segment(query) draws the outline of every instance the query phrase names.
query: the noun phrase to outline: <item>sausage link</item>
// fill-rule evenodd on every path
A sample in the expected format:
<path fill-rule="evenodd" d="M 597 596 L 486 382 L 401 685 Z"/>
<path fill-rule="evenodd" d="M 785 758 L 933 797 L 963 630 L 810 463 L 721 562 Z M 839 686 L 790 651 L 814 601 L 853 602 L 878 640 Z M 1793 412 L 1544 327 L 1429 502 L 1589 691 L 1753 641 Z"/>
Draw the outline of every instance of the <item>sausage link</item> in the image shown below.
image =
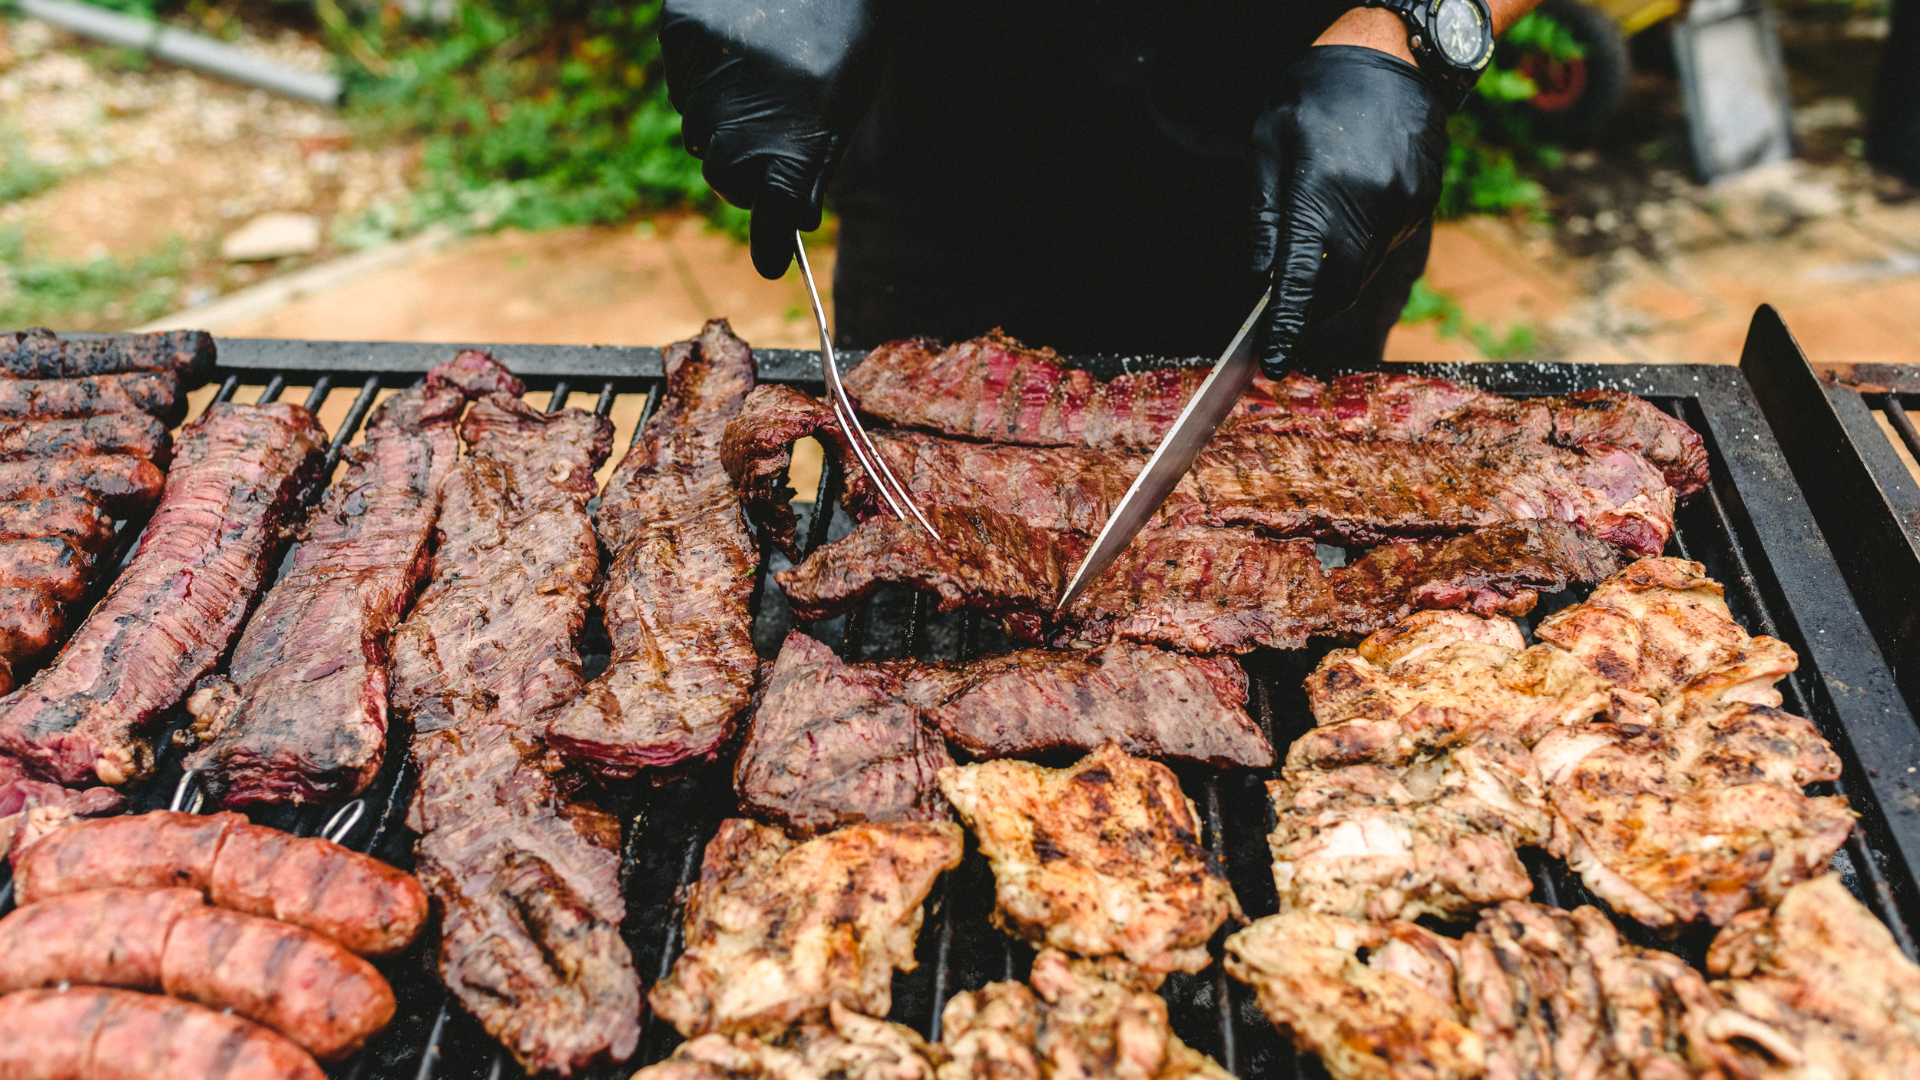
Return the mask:
<path fill-rule="evenodd" d="M 185 396 L 180 392 L 179 377 L 171 372 L 135 372 L 75 378 L 49 379 L 0 379 L 0 419 L 56 419 L 79 418 L 119 412 L 144 412 L 157 417 L 170 427 L 184 419 Z"/>
<path fill-rule="evenodd" d="M 76 986 L 68 990 L 26 990 L 0 998 L 0 1080 L 326 1080 L 315 1060 L 293 1043 L 253 1023 L 188 1002 L 123 990 Z"/>
<path fill-rule="evenodd" d="M 204 896 L 190 888 L 106 889 L 78 892 L 25 905 L 0 920 L 0 994 L 66 983 L 108 986 L 157 991 L 162 986 L 163 952 L 168 945 L 169 931 L 184 914 L 205 908 Z"/>
<path fill-rule="evenodd" d="M 52 537 L 64 539 L 76 549 L 97 554 L 107 549 L 115 538 L 114 519 L 85 496 L 70 495 L 50 498 L 0 503 L 0 541 Z M 0 380 L 0 388 L 6 385 L 6 380 Z"/>
<path fill-rule="evenodd" d="M 12 421 L 0 420 L 0 460 L 15 461 L 42 458 L 64 459 L 119 454 L 143 458 L 163 467 L 171 460 L 172 442 L 164 422 L 143 412 L 105 414 L 93 417 Z"/>
<path fill-rule="evenodd" d="M 368 963 L 332 939 L 277 921 L 215 908 L 185 911 L 172 928 L 160 966 L 161 984 L 166 993 L 218 1009 L 223 1007 L 280 1032 L 322 1061 L 337 1061 L 353 1053 L 392 1019 L 396 1001 L 385 979 Z"/>
<path fill-rule="evenodd" d="M 15 900 L 22 905 L 81 890 L 108 887 L 186 887 L 206 893 L 210 888 L 215 860 L 227 832 L 245 818 L 229 811 L 203 816 L 157 810 L 148 814 L 74 822 L 45 836 L 15 856 Z"/>
<path fill-rule="evenodd" d="M 0 463 L 0 502 L 83 494 L 115 516 L 132 517 L 155 508 L 165 484 L 165 473 L 151 461 L 132 455 L 109 454 L 77 458 L 48 458 Z"/>

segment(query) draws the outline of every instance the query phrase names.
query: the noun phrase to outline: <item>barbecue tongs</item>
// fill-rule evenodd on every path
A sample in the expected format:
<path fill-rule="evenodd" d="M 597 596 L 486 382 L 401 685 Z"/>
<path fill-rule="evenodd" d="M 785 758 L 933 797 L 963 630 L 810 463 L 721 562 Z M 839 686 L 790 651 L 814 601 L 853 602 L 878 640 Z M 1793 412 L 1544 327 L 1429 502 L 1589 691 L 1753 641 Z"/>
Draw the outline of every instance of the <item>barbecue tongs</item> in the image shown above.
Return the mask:
<path fill-rule="evenodd" d="M 870 441 L 842 384 L 821 299 L 813 277 L 801 234 L 795 230 L 796 253 L 820 336 L 821 366 L 835 416 L 855 456 L 894 515 L 902 520 L 912 519 L 937 540 L 940 536 L 913 502 L 905 486 L 895 477 L 884 459 Z"/>

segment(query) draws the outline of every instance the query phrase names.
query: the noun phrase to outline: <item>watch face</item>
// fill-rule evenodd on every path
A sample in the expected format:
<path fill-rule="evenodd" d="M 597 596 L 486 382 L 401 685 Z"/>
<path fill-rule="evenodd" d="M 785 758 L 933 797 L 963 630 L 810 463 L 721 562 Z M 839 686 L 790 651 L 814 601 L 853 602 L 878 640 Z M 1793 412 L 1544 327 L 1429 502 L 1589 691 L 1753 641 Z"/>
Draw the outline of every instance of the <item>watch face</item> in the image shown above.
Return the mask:
<path fill-rule="evenodd" d="M 1486 50 L 1490 35 L 1479 10 L 1470 0 L 1441 0 L 1434 11 L 1432 24 L 1435 43 L 1441 52 L 1450 62 L 1463 67 L 1477 67 Z"/>

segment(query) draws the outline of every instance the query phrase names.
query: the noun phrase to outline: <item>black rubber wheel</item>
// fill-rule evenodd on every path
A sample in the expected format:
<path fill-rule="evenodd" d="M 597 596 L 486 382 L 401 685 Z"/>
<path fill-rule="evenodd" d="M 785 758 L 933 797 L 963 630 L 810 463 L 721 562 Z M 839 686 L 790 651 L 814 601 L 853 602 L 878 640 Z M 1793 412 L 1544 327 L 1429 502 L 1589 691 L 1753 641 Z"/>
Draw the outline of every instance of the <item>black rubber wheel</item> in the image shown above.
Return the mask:
<path fill-rule="evenodd" d="M 1561 64 L 1538 54 L 1519 53 L 1502 61 L 1532 78 L 1540 90 L 1527 109 L 1537 135 L 1547 141 L 1575 146 L 1588 144 L 1617 109 L 1625 93 L 1632 69 L 1627 44 L 1617 24 L 1602 11 L 1578 0 L 1544 0 L 1536 10 L 1563 26 L 1583 47 L 1584 57 Z"/>

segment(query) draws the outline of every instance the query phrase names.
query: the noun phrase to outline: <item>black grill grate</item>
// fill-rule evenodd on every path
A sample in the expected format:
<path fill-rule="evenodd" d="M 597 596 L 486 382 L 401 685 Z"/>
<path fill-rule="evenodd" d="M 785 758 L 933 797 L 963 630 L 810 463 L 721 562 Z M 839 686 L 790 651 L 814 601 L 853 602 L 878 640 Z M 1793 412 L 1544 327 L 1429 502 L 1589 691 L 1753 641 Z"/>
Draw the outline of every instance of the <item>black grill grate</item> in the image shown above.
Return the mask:
<path fill-rule="evenodd" d="M 1920 735 L 1741 374 L 1727 367 L 1592 367 L 1488 364 L 1470 367 L 1409 369 L 1523 397 L 1604 385 L 1643 395 L 1693 425 L 1709 443 L 1714 483 L 1682 509 L 1672 553 L 1699 560 L 1723 584 L 1735 616 L 1752 631 L 1780 637 L 1802 654 L 1802 668 L 1782 685 L 1788 708 L 1814 719 L 1841 752 L 1847 768 L 1838 785 L 1864 816 L 1834 864 L 1914 957 L 1913 921 L 1920 912 L 1910 868 L 1920 864 L 1920 823 L 1908 785 L 1920 780 Z M 729 769 L 707 768 L 656 786 L 643 781 L 609 786 L 601 802 L 627 829 L 621 875 L 628 899 L 627 940 L 649 986 L 668 971 L 680 945 L 678 897 L 697 873 L 703 845 L 734 807 Z M 896 977 L 892 1018 L 938 1039 L 940 1010 L 951 995 L 999 979 L 1026 977 L 1033 953 L 990 926 L 992 872 L 970 844 L 967 859 L 933 889 L 918 946 L 919 970 Z M 333 462 L 352 440 L 382 389 L 407 385 L 459 346 L 222 340 L 219 400 L 246 386 L 264 386 L 259 400 L 272 400 L 291 386 L 312 385 L 307 404 L 318 407 L 336 387 L 360 387 L 328 450 Z M 496 1080 L 518 1068 L 448 996 L 433 973 L 430 946 L 384 965 L 400 1003 L 395 1021 L 363 1054 L 331 1071 L 340 1080 Z M 1318 1061 L 1300 1058 L 1260 1014 L 1250 994 L 1215 965 L 1197 976 L 1172 976 L 1163 989 L 1177 1033 L 1242 1077 L 1323 1077 Z M 923 595 L 884 589 L 848 616 L 805 628 L 849 658 L 966 659 L 1012 647 L 995 626 L 968 613 L 939 614 Z M 1182 767 L 1175 770 L 1204 813 L 1206 838 L 1252 918 L 1276 910 L 1265 837 L 1273 822 L 1262 784 L 1272 773 Z M 635 430 L 659 406 L 661 365 L 657 350 L 485 345 L 558 407 L 572 391 L 597 390 L 601 416 L 635 409 Z M 347 806 L 258 811 L 253 819 L 303 835 L 328 835 L 401 866 L 411 866 L 411 836 L 403 825 L 412 778 L 403 735 L 396 733 L 384 768 L 369 793 Z M 1253 715 L 1279 748 L 1311 725 L 1302 680 L 1330 645 L 1247 656 Z M 770 656 L 793 621 L 767 571 L 787 565 L 762 539 L 760 593 L 754 598 L 755 645 Z M 176 749 L 163 739 L 157 774 L 128 793 L 136 810 L 197 803 Z M 842 477 L 829 462 L 811 507 L 799 506 L 808 550 L 851 528 L 837 504 Z M 1537 899 L 1565 907 L 1593 901 L 1577 878 L 1556 862 L 1531 853 Z M 811 352 L 760 351 L 762 377 L 820 391 L 818 361 Z M 680 1039 L 668 1024 L 648 1018 L 634 1061 L 594 1071 L 594 1077 L 621 1077 L 666 1055 Z M 1696 932 L 1672 942 L 1629 922 L 1627 937 L 1701 960 L 1708 935 Z M 591 623 L 582 649 L 591 676 L 604 666 L 609 646 L 602 628 Z M 1546 598 L 1534 618 L 1584 597 L 1583 591 Z M 1106 376 L 1133 363 L 1097 358 L 1087 365 Z M 138 530 L 127 524 L 123 558 Z"/>

